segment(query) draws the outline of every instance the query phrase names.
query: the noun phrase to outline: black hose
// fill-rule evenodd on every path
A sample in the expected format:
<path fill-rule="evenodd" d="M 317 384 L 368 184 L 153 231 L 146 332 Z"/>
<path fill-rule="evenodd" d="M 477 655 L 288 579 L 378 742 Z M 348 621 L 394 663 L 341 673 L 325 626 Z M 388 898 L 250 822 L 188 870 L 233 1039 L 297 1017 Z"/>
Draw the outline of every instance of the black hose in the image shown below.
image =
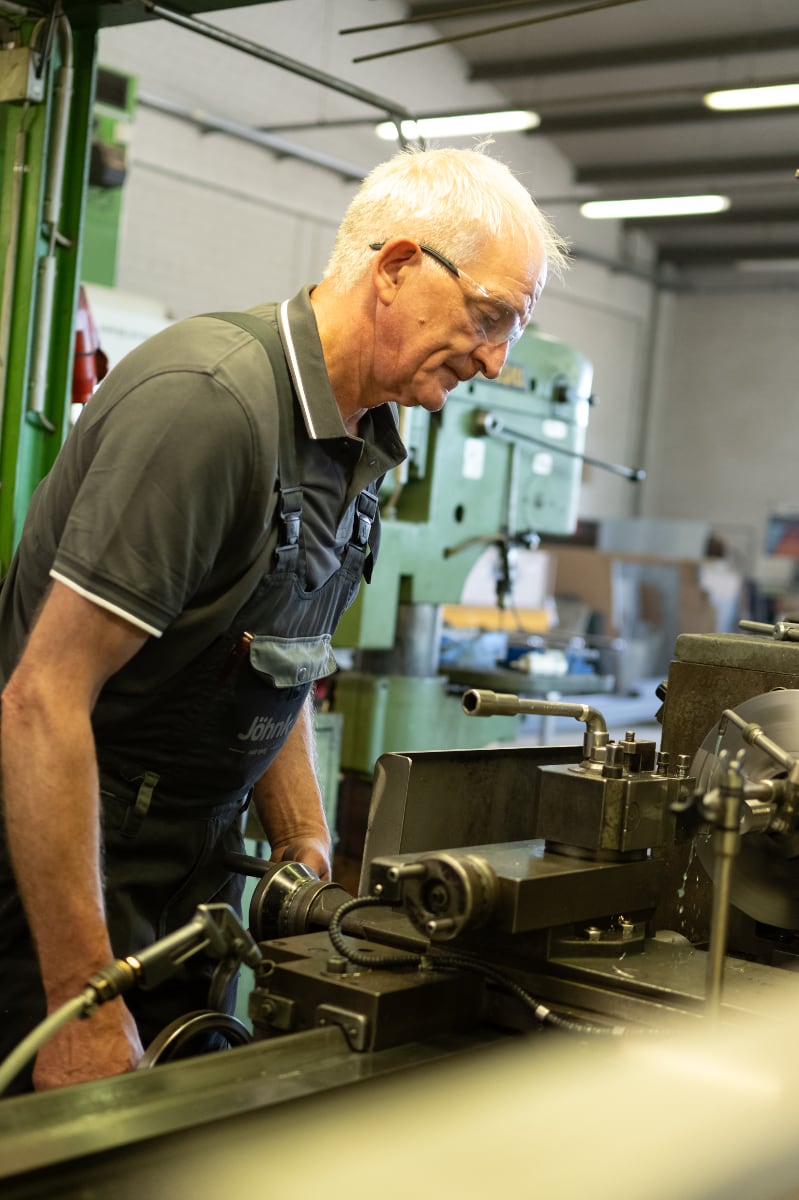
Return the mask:
<path fill-rule="evenodd" d="M 545 1005 L 536 999 L 520 985 L 500 971 L 478 960 L 459 955 L 447 955 L 433 959 L 431 965 L 432 969 L 469 970 L 480 974 L 486 979 L 514 995 L 534 1017 L 541 1024 L 551 1026 L 570 1033 L 593 1036 L 619 1036 L 626 1032 L 624 1026 L 603 1026 L 572 1020 L 555 1014 Z"/>
<path fill-rule="evenodd" d="M 342 921 L 350 912 L 363 907 L 372 907 L 387 903 L 379 897 L 369 896 L 349 900 L 340 906 L 331 916 L 328 931 L 332 944 L 339 953 L 349 961 L 358 966 L 370 968 L 388 968 L 410 966 L 419 966 L 422 960 L 420 955 L 412 954 L 376 954 L 369 952 L 360 952 L 347 943 L 341 928 Z"/>

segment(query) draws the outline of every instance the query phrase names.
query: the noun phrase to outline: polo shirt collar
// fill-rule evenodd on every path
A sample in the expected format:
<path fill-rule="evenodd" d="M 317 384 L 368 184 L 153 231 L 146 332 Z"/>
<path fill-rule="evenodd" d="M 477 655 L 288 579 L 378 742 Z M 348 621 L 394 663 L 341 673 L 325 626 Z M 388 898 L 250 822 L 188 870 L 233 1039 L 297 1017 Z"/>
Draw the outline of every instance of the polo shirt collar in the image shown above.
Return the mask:
<path fill-rule="evenodd" d="M 279 303 L 276 314 L 278 329 L 291 376 L 309 436 L 314 439 L 339 439 L 350 436 L 345 429 L 327 373 L 316 321 L 310 299 L 312 285 L 307 285 L 291 299 Z M 404 460 L 407 452 L 399 436 L 393 405 L 385 404 L 369 412 L 373 434 L 382 451 L 380 467 L 386 470 Z"/>
<path fill-rule="evenodd" d="M 277 308 L 277 323 L 286 358 L 309 436 L 315 439 L 341 437 L 344 432 L 343 424 L 327 374 L 320 340 L 310 299 L 311 287 L 305 287 L 291 299 L 282 302 Z"/>

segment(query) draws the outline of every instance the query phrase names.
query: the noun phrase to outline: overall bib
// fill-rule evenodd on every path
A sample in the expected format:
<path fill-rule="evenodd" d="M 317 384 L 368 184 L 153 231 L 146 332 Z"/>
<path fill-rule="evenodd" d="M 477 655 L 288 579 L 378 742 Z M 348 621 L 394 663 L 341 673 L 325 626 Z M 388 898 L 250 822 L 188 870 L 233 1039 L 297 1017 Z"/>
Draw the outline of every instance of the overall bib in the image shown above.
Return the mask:
<path fill-rule="evenodd" d="M 115 957 L 133 953 L 189 921 L 199 903 L 228 902 L 239 912 L 244 879 L 224 866 L 225 852 L 243 850 L 242 815 L 253 787 L 283 745 L 315 682 L 336 670 L 330 642 L 339 619 L 356 594 L 362 577 L 370 578 L 377 547 L 377 497 L 372 490 L 363 490 L 352 503 L 353 529 L 336 571 L 317 590 L 307 590 L 301 487 L 297 465 L 296 405 L 282 348 L 275 329 L 248 314 L 212 314 L 247 329 L 266 349 L 275 377 L 279 417 L 277 501 L 278 540 L 271 564 L 226 631 L 161 687 L 132 704 L 122 719 L 118 706 L 98 707 L 93 718 L 100 774 L 108 921 Z M 5 1053 L 44 1015 L 44 1000 L 25 919 L 0 852 L 0 1032 L 0 1054 Z M 214 964 L 199 954 L 153 992 L 135 989 L 126 996 L 145 1045 L 173 1018 L 208 1004 L 208 984 Z M 233 1010 L 234 989 L 226 1007 Z"/>

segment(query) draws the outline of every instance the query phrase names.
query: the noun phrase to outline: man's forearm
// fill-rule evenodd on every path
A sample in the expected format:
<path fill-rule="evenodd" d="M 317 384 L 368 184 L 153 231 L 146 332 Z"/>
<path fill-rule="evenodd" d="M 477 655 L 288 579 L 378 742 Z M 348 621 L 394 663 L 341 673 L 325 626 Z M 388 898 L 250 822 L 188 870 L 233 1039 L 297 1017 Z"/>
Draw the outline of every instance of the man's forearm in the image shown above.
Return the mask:
<path fill-rule="evenodd" d="M 12 864 L 38 954 L 41 975 L 49 1012 L 81 993 L 92 974 L 111 960 L 112 953 L 104 912 L 99 835 L 97 772 L 90 724 L 70 709 L 59 717 L 43 705 L 34 712 L 8 691 L 3 698 L 2 744 L 5 819 Z M 64 1025 L 38 1052 L 33 1078 L 36 1089 L 49 1089 L 131 1071 L 143 1052 L 135 1023 L 121 998 L 99 1008 L 89 1021 L 77 1020 Z"/>
<path fill-rule="evenodd" d="M 89 714 L 55 710 L 55 700 L 15 692 L 9 687 L 3 699 L 2 742 L 3 795 L 8 843 L 16 879 L 37 949 L 44 987 L 52 1008 L 77 993 L 93 971 L 110 960 L 111 950 L 105 919 L 102 886 L 97 769 Z"/>
<path fill-rule="evenodd" d="M 56 1008 L 82 990 L 90 976 L 113 958 L 104 910 L 98 776 L 91 715 L 103 684 L 137 652 L 147 638 L 141 630 L 56 581 L 46 598 L 21 658 L 3 692 L 2 742 L 5 821 L 12 864 L 36 947 L 49 1008 Z M 98 1008 L 90 1021 L 71 1021 L 39 1049 L 34 1075 L 35 1087 L 44 1089 L 130 1071 L 143 1053 L 135 1023 L 120 997 Z"/>
<path fill-rule="evenodd" d="M 332 845 L 315 768 L 313 714 L 310 702 L 304 708 L 280 752 L 254 788 L 254 803 L 274 856 L 279 859 L 295 857 L 311 866 L 323 877 L 329 876 Z"/>

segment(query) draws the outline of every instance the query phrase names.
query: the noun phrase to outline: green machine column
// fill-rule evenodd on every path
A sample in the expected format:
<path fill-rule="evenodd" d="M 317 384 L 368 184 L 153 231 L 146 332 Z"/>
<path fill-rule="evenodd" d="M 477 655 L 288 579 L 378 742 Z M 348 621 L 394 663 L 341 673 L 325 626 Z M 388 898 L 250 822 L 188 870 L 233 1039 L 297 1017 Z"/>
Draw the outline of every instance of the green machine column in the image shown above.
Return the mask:
<path fill-rule="evenodd" d="M 501 716 L 477 720 L 462 713 L 460 694 L 438 670 L 439 633 L 434 616 L 441 605 L 459 601 L 468 572 L 488 545 L 510 547 L 534 543 L 537 533 L 573 533 L 577 518 L 581 472 L 594 370 L 583 354 L 531 327 L 512 349 L 506 367 L 495 382 L 479 378 L 455 388 L 441 412 L 430 415 L 420 410 L 401 410 L 401 433 L 409 451 L 408 462 L 387 480 L 381 495 L 382 531 L 380 558 L 372 583 L 362 589 L 337 630 L 334 644 L 357 650 L 355 668 L 336 677 L 334 708 L 343 714 L 342 765 L 346 770 L 369 776 L 379 755 L 393 751 L 471 748 L 515 738 L 517 722 Z"/>
<path fill-rule="evenodd" d="M 80 265 L 97 42 L 97 28 L 72 29 L 66 17 L 57 14 L 38 20 L 0 15 L 0 246 L 6 247 L 0 267 L 0 570 L 5 571 L 15 548 L 33 491 L 50 467 L 68 431 L 74 346 L 74 324 Z"/>

